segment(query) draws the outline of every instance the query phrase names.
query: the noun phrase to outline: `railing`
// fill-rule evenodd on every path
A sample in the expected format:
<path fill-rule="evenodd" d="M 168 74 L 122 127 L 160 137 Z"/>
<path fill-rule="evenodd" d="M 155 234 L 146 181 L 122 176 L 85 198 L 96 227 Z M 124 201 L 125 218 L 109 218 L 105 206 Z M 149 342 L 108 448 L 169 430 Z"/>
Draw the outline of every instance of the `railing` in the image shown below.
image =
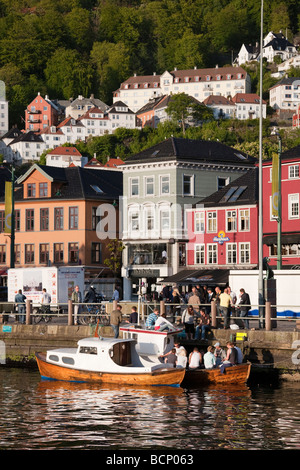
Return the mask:
<path fill-rule="evenodd" d="M 15 309 L 16 304 L 12 302 L 4 302 L 0 303 L 0 323 L 8 322 L 8 317 L 14 315 L 18 320 L 20 316 L 25 316 L 25 325 L 33 324 L 35 316 L 56 317 L 59 319 L 66 318 L 68 325 L 74 325 L 75 314 L 74 309 L 75 305 L 81 306 L 81 312 L 76 314 L 77 317 L 85 316 L 89 315 L 97 319 L 98 314 L 94 312 L 89 312 L 88 306 L 97 306 L 99 309 L 99 315 L 104 314 L 110 319 L 109 309 L 116 309 L 118 302 L 85 303 L 75 304 L 70 300 L 66 303 L 54 304 L 50 304 L 50 312 L 40 312 L 41 304 L 33 304 L 31 300 L 27 300 L 24 304 L 26 312 L 22 313 Z M 204 308 L 208 311 L 211 321 L 212 328 L 217 328 L 220 322 L 224 318 L 222 314 L 218 313 L 217 304 L 213 301 L 207 304 L 171 303 L 162 301 L 146 302 L 140 302 L 122 301 L 121 304 L 123 308 L 122 316 L 127 317 L 124 313 L 124 306 L 128 305 L 133 306 L 137 306 L 139 315 L 139 321 L 144 322 L 150 313 L 156 308 L 162 313 L 166 313 L 167 318 L 175 325 L 181 317 L 184 310 L 188 305 L 192 305 L 196 309 Z M 276 315 L 277 308 L 283 308 L 289 311 L 297 310 L 300 312 L 300 305 L 283 305 L 285 306 L 274 305 L 267 301 L 264 305 L 250 305 L 252 311 L 259 311 L 259 315 L 254 315 L 250 312 L 245 316 L 242 317 L 234 313 L 239 310 L 233 310 L 229 316 L 230 320 L 240 322 L 257 320 L 261 323 L 261 327 L 268 331 L 272 329 L 273 325 L 277 322 L 285 320 L 294 321 L 296 326 L 298 326 L 296 322 L 300 322 L 300 313 L 293 313 L 292 315 Z M 244 307 L 249 307 L 245 304 Z"/>

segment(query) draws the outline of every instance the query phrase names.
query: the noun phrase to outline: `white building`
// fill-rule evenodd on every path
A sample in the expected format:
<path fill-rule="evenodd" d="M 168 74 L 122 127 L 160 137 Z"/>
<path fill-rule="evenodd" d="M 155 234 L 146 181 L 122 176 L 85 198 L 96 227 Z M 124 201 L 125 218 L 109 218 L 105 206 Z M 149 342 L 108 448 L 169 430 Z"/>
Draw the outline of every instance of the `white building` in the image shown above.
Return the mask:
<path fill-rule="evenodd" d="M 218 67 L 214 68 L 204 69 L 175 70 L 171 72 L 165 71 L 162 75 L 142 76 L 134 76 L 123 82 L 118 90 L 114 92 L 113 102 L 121 100 L 132 110 L 136 112 L 149 102 L 149 100 L 162 95 L 169 95 L 183 92 L 195 98 L 201 102 L 210 95 L 233 96 L 237 93 L 251 93 L 251 82 L 250 77 L 245 70 L 239 67 Z"/>
<path fill-rule="evenodd" d="M 86 98 L 80 95 L 74 100 L 70 101 L 70 103 L 65 109 L 65 117 L 72 117 L 76 120 L 82 116 L 88 111 L 93 108 L 96 107 L 100 109 L 104 112 L 108 107 L 105 103 L 100 100 L 95 98 L 94 95 L 91 95 L 90 98 Z"/>
<path fill-rule="evenodd" d="M 24 163 L 31 161 L 38 160 L 45 149 L 45 143 L 40 135 L 36 134 L 32 131 L 26 132 L 28 133 L 23 133 L 17 137 L 9 144 L 11 149 L 15 152 L 16 158 Z"/>
<path fill-rule="evenodd" d="M 65 168 L 71 165 L 79 166 L 80 167 L 84 167 L 88 161 L 88 157 L 83 157 L 79 151 L 74 147 L 57 147 L 51 151 L 47 154 L 46 161 L 46 166 L 51 166 Z"/>
<path fill-rule="evenodd" d="M 235 114 L 237 119 L 241 120 L 252 119 L 258 119 L 260 116 L 260 97 L 256 94 L 248 93 L 250 94 L 236 94 L 231 101 L 235 104 L 236 108 Z M 267 105 L 263 99 L 262 108 L 262 117 L 266 119 Z"/>
<path fill-rule="evenodd" d="M 0 81 L 0 137 L 7 133 L 9 129 L 9 114 L 8 101 L 6 101 L 6 94 L 5 83 L 2 81 Z"/>
<path fill-rule="evenodd" d="M 60 146 L 67 142 L 67 138 L 65 134 L 64 134 L 62 130 L 55 126 L 51 126 L 42 130 L 40 134 L 46 144 L 45 147 L 46 150 L 55 148 Z"/>
<path fill-rule="evenodd" d="M 276 110 L 291 111 L 295 112 L 297 110 L 300 103 L 300 78 L 294 77 L 288 77 L 283 79 L 269 89 L 269 103 L 272 108 Z"/>
<path fill-rule="evenodd" d="M 222 96 L 211 95 L 203 101 L 205 105 L 213 110 L 215 120 L 216 119 L 232 119 L 236 117 L 236 105 L 233 101 Z"/>

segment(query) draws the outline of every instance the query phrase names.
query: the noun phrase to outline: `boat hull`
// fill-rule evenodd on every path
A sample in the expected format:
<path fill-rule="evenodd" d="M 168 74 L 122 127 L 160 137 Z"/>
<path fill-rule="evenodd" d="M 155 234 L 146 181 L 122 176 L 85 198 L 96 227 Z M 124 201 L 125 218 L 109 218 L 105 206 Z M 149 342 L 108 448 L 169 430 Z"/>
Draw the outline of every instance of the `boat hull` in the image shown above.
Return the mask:
<path fill-rule="evenodd" d="M 117 372 L 115 373 L 87 371 L 65 367 L 47 362 L 45 354 L 37 353 L 36 356 L 38 367 L 42 378 L 50 380 L 56 380 L 72 382 L 83 382 L 103 384 L 133 385 L 152 386 L 180 386 L 185 374 L 185 369 L 174 368 L 164 368 L 152 371 L 152 372 L 128 373 Z"/>
<path fill-rule="evenodd" d="M 246 364 L 242 364 L 226 368 L 224 372 L 225 373 L 221 373 L 220 368 L 210 369 L 203 369 L 187 370 L 183 381 L 181 386 L 194 386 L 212 384 L 245 384 L 249 377 L 251 369 L 251 364 Z"/>

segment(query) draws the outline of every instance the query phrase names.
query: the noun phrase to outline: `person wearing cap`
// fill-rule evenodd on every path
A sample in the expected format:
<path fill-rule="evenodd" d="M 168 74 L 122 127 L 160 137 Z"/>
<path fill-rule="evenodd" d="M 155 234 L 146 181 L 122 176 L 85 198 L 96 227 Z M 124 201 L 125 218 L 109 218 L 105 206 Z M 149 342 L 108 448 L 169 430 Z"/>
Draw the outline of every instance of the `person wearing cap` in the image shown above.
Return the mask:
<path fill-rule="evenodd" d="M 214 350 L 214 355 L 216 359 L 216 366 L 222 365 L 221 364 L 226 357 L 226 354 L 224 350 L 220 347 L 220 343 L 218 342 L 217 341 L 214 345 L 215 351 Z"/>

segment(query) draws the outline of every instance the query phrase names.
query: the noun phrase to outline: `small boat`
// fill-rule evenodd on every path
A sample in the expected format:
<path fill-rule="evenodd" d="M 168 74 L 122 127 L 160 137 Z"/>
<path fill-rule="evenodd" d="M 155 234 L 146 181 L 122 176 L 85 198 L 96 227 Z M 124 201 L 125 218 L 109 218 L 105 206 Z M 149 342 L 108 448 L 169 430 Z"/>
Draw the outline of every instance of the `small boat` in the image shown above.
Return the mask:
<path fill-rule="evenodd" d="M 49 350 L 45 353 L 36 353 L 37 364 L 42 378 L 47 379 L 75 382 L 104 383 L 109 384 L 155 386 L 179 386 L 184 378 L 185 372 L 185 368 L 175 368 L 169 364 L 165 364 L 144 362 L 136 350 L 136 341 L 133 339 L 120 339 L 96 337 L 88 337 L 78 341 L 77 348 L 65 348 Z"/>
<path fill-rule="evenodd" d="M 194 369 L 187 369 L 184 379 L 181 386 L 195 386 L 211 384 L 241 384 L 245 385 L 249 377 L 251 369 L 251 363 L 243 363 L 224 368 L 224 372 L 221 372 L 220 367 L 218 367 L 211 369 L 204 369 L 200 368 Z"/>

